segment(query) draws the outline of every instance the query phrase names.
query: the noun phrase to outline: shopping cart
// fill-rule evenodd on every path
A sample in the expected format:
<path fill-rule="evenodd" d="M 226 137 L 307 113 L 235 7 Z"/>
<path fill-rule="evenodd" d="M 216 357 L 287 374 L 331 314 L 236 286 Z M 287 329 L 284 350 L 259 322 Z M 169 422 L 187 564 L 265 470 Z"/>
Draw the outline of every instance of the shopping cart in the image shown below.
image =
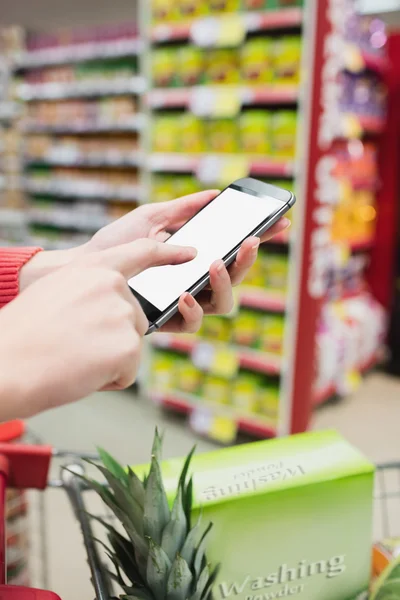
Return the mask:
<path fill-rule="evenodd" d="M 101 515 L 96 514 L 90 515 L 87 506 L 88 495 L 94 493 L 85 484 L 81 477 L 85 472 L 85 459 L 96 460 L 98 455 L 56 451 L 51 446 L 35 445 L 18 445 L 0 444 L 0 600 L 60 600 L 58 596 L 51 592 L 29 588 L 6 585 L 6 565 L 4 523 L 5 513 L 4 504 L 6 488 L 10 486 L 20 489 L 33 489 L 42 491 L 49 487 L 64 490 L 67 494 L 75 516 L 79 523 L 87 556 L 96 600 L 112 600 L 117 595 L 106 558 L 100 552 L 101 547 L 98 543 L 94 531 L 94 521 L 115 519 L 113 515 L 106 507 Z M 378 466 L 376 481 L 376 534 L 380 539 L 400 534 L 400 463 L 385 464 Z M 69 459 L 60 469 L 60 477 L 56 480 L 49 480 L 50 463 L 53 457 Z M 46 518 L 42 511 L 41 518 Z M 43 555 L 44 562 L 47 557 Z"/>

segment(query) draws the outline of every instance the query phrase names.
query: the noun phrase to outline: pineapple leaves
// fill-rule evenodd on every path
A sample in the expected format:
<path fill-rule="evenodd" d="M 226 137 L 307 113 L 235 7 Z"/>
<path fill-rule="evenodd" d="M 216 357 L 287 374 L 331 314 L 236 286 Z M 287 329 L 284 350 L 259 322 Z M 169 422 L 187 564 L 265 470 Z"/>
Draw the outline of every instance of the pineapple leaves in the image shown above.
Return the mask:
<path fill-rule="evenodd" d="M 200 528 L 201 522 L 201 514 L 200 514 L 197 522 L 193 528 L 189 532 L 187 536 L 181 551 L 181 555 L 186 561 L 190 565 L 192 564 L 198 542 Z"/>
<path fill-rule="evenodd" d="M 213 586 L 218 576 L 220 569 L 220 564 L 218 564 L 214 569 L 211 574 L 208 581 L 207 585 L 203 593 L 202 598 L 205 600 L 210 596 L 212 589 Z"/>
<path fill-rule="evenodd" d="M 155 456 L 152 459 L 150 472 L 147 480 L 147 484 L 145 492 L 145 499 L 143 521 L 144 534 L 152 539 L 156 544 L 160 545 L 163 530 L 170 519 L 170 512 L 162 478 L 160 466 Z"/>
<path fill-rule="evenodd" d="M 153 442 L 152 451 L 152 457 L 153 457 L 159 462 L 161 462 L 162 458 L 162 436 L 159 435 L 158 428 L 156 428 Z"/>
<path fill-rule="evenodd" d="M 167 585 L 168 577 L 171 566 L 171 562 L 162 548 L 151 539 L 149 539 L 149 551 L 146 575 L 148 585 L 156 600 L 165 600 L 165 590 Z"/>
<path fill-rule="evenodd" d="M 139 505 L 143 509 L 144 505 L 145 495 L 145 490 L 143 482 L 139 478 L 133 470 L 128 466 L 128 489 L 130 493 L 136 500 Z"/>
<path fill-rule="evenodd" d="M 186 480 L 190 465 L 193 456 L 196 449 L 195 445 L 188 455 L 186 459 L 183 467 L 181 473 L 178 485 L 178 487 L 180 487 L 184 490 L 186 486 Z"/>
<path fill-rule="evenodd" d="M 123 483 L 128 484 L 128 476 L 126 471 L 118 461 L 107 452 L 103 449 L 101 447 L 97 447 L 97 451 L 104 466 L 108 471 Z"/>
<path fill-rule="evenodd" d="M 184 543 L 187 532 L 187 523 L 185 514 L 182 503 L 182 491 L 180 487 L 173 506 L 170 520 L 163 531 L 161 545 L 167 554 L 172 563 L 174 560 L 177 554 L 181 549 Z"/>
<path fill-rule="evenodd" d="M 198 579 L 196 587 L 194 592 L 190 599 L 191 600 L 202 600 L 203 594 L 207 587 L 209 580 L 209 568 L 207 564 L 202 571 Z"/>
<path fill-rule="evenodd" d="M 193 577 L 188 565 L 184 559 L 178 554 L 175 559 L 170 573 L 168 578 L 167 589 L 167 600 L 186 600 L 189 596 Z"/>
<path fill-rule="evenodd" d="M 193 502 L 193 479 L 191 478 L 187 486 L 184 496 L 183 500 L 184 506 L 183 506 L 189 529 L 191 525 L 191 514 Z"/>
<path fill-rule="evenodd" d="M 207 528 L 203 535 L 196 552 L 194 560 L 194 569 L 196 577 L 199 577 L 201 572 L 204 567 L 204 563 L 206 546 L 206 540 L 208 535 L 212 528 L 213 524 L 211 522 Z"/>
<path fill-rule="evenodd" d="M 136 590 L 132 590 L 129 594 L 125 595 L 121 595 L 120 598 L 122 600 L 154 600 L 154 597 L 148 592 L 144 589 L 134 589 Z"/>

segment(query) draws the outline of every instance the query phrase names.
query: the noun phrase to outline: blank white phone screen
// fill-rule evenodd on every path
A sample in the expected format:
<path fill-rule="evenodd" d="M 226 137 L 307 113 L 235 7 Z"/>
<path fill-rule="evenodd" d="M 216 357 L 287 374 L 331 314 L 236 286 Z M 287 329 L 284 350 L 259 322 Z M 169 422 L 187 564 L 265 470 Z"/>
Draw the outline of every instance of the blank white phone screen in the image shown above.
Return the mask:
<path fill-rule="evenodd" d="M 283 206 L 282 202 L 272 197 L 257 197 L 234 189 L 228 188 L 165 242 L 182 246 L 191 246 L 197 249 L 198 254 L 195 259 L 188 263 L 177 265 L 158 266 L 150 268 L 129 280 L 129 285 L 144 298 L 161 311 L 165 310 L 207 273 L 211 265 L 215 260 L 224 258 L 231 251 L 266 219 Z"/>

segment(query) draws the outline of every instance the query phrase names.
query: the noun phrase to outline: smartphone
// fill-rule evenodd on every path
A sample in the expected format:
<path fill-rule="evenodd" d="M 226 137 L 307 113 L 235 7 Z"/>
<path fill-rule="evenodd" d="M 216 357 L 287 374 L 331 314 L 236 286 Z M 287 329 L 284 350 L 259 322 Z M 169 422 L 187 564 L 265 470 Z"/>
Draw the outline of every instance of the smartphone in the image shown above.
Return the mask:
<path fill-rule="evenodd" d="M 184 264 L 152 267 L 130 279 L 127 284 L 140 303 L 149 321 L 148 333 L 155 331 L 167 322 L 178 310 L 178 302 L 181 295 L 187 291 L 194 296 L 209 284 L 209 268 L 215 260 L 222 259 L 227 267 L 234 261 L 243 241 L 250 236 L 261 236 L 293 206 L 296 200 L 294 195 L 288 191 L 252 178 L 243 178 L 234 182 L 206 205 L 164 243 L 178 245 L 195 247 L 198 253 L 194 260 Z"/>

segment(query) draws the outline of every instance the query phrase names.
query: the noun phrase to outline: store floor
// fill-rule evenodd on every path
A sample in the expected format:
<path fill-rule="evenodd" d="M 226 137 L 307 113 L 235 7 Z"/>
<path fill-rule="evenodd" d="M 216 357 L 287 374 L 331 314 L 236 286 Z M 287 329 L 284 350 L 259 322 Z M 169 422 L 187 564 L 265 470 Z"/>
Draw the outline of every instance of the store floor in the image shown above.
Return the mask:
<path fill-rule="evenodd" d="M 160 425 L 165 431 L 165 456 L 183 455 L 196 442 L 200 452 L 214 447 L 207 441 L 195 439 L 181 419 L 162 413 L 152 405 L 127 393 L 105 393 L 94 396 L 79 404 L 56 410 L 32 419 L 29 427 L 45 441 L 59 448 L 92 452 L 96 444 L 100 444 L 118 457 L 122 462 L 139 463 L 148 460 L 155 424 Z M 378 463 L 400 459 L 400 380 L 376 373 L 368 376 L 353 398 L 321 408 L 316 414 L 313 425 L 314 429 L 335 428 L 374 461 Z M 61 490 L 46 491 L 46 517 L 49 583 L 50 589 L 57 592 L 63 600 L 92 600 L 93 596 L 88 569 L 79 530 L 73 517 L 67 499 Z M 38 560 L 37 530 L 34 539 L 34 551 Z M 53 465 L 53 475 L 58 476 L 58 465 Z M 37 497 L 32 497 L 32 502 L 37 503 Z M 33 516 L 36 525 L 37 512 Z"/>

